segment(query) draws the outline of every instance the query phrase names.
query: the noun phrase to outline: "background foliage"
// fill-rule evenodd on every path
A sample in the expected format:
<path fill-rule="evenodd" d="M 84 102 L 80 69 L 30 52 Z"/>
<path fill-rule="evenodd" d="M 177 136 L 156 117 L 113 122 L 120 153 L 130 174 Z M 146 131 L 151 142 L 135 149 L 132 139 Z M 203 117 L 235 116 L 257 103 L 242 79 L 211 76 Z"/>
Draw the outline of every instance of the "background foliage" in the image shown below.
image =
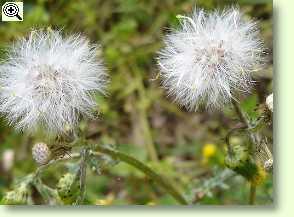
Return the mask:
<path fill-rule="evenodd" d="M 81 33 L 89 37 L 91 41 L 100 43 L 105 64 L 109 70 L 111 81 L 108 89 L 109 93 L 107 97 L 97 96 L 97 100 L 100 106 L 100 119 L 92 121 L 83 120 L 80 127 L 94 140 L 100 143 L 116 145 L 118 149 L 130 154 L 148 164 L 159 173 L 173 180 L 177 187 L 197 204 L 248 204 L 248 187 L 245 180 L 239 176 L 233 176 L 224 168 L 224 138 L 228 130 L 238 123 L 237 117 L 228 107 L 225 111 L 211 113 L 204 111 L 190 113 L 180 108 L 167 98 L 158 78 L 158 70 L 155 59 L 158 51 L 163 45 L 162 40 L 165 33 L 179 25 L 175 15 L 190 13 L 197 2 L 197 7 L 202 7 L 209 10 L 218 7 L 222 8 L 236 3 L 248 17 L 259 20 L 262 37 L 268 49 L 268 66 L 254 75 L 257 84 L 251 95 L 243 97 L 242 107 L 252 119 L 256 118 L 256 105 L 264 102 L 267 95 L 272 92 L 272 2 L 267 0 L 241 0 L 237 1 L 225 0 L 221 1 L 213 0 L 111 0 L 107 1 L 99 0 L 42 0 L 36 1 L 26 0 L 24 4 L 24 22 L 0 23 L 0 58 L 5 60 L 5 50 L 10 43 L 21 36 L 25 36 L 31 29 L 44 28 L 62 29 L 66 33 Z M 86 200 L 88 204 L 112 205 L 121 204 L 134 204 L 153 205 L 176 204 L 175 200 L 158 188 L 141 173 L 123 163 L 105 167 L 102 166 L 92 174 L 88 173 Z M 31 158 L 31 148 L 34 143 L 45 139 L 40 135 L 32 136 L 16 132 L 8 126 L 3 117 L 0 121 L 0 198 L 22 177 L 36 169 L 36 165 Z M 257 189 L 257 204 L 272 204 L 272 178 L 269 174 L 267 180 Z M 48 169 L 43 178 L 44 182 L 50 186 L 54 186 L 65 171 L 64 167 L 58 166 Z M 7 171 L 2 168 L 6 150 L 14 150 L 13 167 Z M 272 139 L 272 125 L 265 129 L 270 144 Z M 244 137 L 234 137 L 237 141 L 242 142 Z M 156 156 L 149 148 L 154 146 L 156 150 Z M 36 194 L 36 203 L 43 203 L 39 200 Z"/>

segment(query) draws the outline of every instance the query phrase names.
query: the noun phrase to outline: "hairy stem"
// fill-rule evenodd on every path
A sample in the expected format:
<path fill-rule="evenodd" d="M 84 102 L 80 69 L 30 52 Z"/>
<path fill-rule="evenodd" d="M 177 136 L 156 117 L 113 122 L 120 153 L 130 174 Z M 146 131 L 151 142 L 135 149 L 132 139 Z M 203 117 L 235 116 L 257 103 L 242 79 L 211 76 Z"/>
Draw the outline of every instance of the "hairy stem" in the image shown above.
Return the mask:
<path fill-rule="evenodd" d="M 117 159 L 124 162 L 129 164 L 140 170 L 140 171 L 144 173 L 159 185 L 175 199 L 180 203 L 184 205 L 188 205 L 188 203 L 186 199 L 180 194 L 174 186 L 163 177 L 159 175 L 150 168 L 143 163 L 132 157 L 124 153 L 111 149 L 99 146 L 97 146 L 96 149 L 99 152 L 110 156 L 115 159 Z M 93 155 L 97 155 L 100 153 L 94 152 Z"/>
<path fill-rule="evenodd" d="M 250 123 L 246 117 L 243 113 L 240 107 L 238 102 L 234 100 L 232 100 L 232 103 L 236 113 L 241 121 L 245 126 L 246 128 L 250 129 L 251 127 Z M 250 148 L 252 157 L 255 159 L 255 152 L 257 140 L 257 135 L 254 133 L 250 132 L 251 147 Z M 251 181 L 250 185 L 249 202 L 250 205 L 252 205 L 255 203 L 256 197 L 256 187 Z"/>
<path fill-rule="evenodd" d="M 234 109 L 240 120 L 249 130 L 251 127 L 250 123 L 246 117 L 243 113 L 240 107 L 238 102 L 234 100 L 232 100 L 232 102 Z M 250 133 L 250 139 L 253 146 L 254 147 L 251 147 L 252 152 L 252 156 L 255 157 L 254 154 L 255 148 L 254 144 L 256 144 L 257 140 L 256 134 L 255 134 L 251 132 Z"/>
<path fill-rule="evenodd" d="M 87 162 L 86 164 L 88 153 L 88 149 L 84 148 L 81 152 L 81 157 L 80 166 L 78 174 L 79 174 L 80 190 L 80 194 L 78 198 L 77 197 L 76 205 L 82 204 L 84 200 L 85 196 L 86 184 L 86 174 Z"/>
<path fill-rule="evenodd" d="M 246 125 L 246 127 L 250 128 L 249 127 L 249 123 L 247 119 L 243 113 L 237 101 L 233 100 L 232 99 L 232 103 L 234 107 L 235 111 L 242 123 Z"/>

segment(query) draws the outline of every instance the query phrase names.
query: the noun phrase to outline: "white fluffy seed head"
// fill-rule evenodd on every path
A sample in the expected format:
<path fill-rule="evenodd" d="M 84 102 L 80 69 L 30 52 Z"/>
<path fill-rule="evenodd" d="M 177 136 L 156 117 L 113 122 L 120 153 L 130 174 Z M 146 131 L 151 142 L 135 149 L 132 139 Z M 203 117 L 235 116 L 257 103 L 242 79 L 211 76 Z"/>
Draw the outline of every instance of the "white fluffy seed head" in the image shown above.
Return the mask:
<path fill-rule="evenodd" d="M 60 32 L 51 30 L 45 31 L 32 31 L 29 36 L 16 42 L 8 52 L 8 60 L 0 66 L 0 111 L 6 115 L 9 122 L 21 130 L 27 129 L 31 131 L 35 130 L 40 126 L 53 133 L 63 133 L 66 126 L 74 127 L 78 122 L 80 115 L 90 115 L 96 104 L 93 98 L 93 94 L 97 91 L 103 93 L 106 83 L 106 77 L 105 70 L 101 61 L 97 59 L 97 55 L 98 49 L 96 45 L 91 45 L 87 39 L 79 35 L 75 35 L 67 37 L 63 37 Z"/>
<path fill-rule="evenodd" d="M 195 10 L 191 17 L 183 16 L 177 16 L 181 22 L 181 29 L 173 31 L 165 38 L 165 47 L 159 52 L 158 63 L 163 86 L 167 90 L 169 95 L 174 97 L 175 101 L 189 110 L 196 110 L 201 105 L 205 105 L 207 109 L 217 109 L 221 108 L 235 97 L 236 92 L 248 92 L 253 82 L 251 78 L 251 73 L 259 68 L 263 61 L 264 52 L 263 45 L 258 35 L 258 30 L 255 22 L 247 21 L 243 18 L 239 10 L 235 8 L 232 8 L 221 11 L 216 10 L 210 13 L 200 10 Z"/>
<path fill-rule="evenodd" d="M 268 108 L 272 113 L 273 111 L 273 93 L 269 95 L 266 99 L 266 104 Z"/>
<path fill-rule="evenodd" d="M 51 152 L 47 144 L 43 143 L 37 143 L 33 146 L 32 150 L 32 154 L 33 158 L 39 165 L 43 165 L 48 163 L 50 159 L 51 155 Z"/>

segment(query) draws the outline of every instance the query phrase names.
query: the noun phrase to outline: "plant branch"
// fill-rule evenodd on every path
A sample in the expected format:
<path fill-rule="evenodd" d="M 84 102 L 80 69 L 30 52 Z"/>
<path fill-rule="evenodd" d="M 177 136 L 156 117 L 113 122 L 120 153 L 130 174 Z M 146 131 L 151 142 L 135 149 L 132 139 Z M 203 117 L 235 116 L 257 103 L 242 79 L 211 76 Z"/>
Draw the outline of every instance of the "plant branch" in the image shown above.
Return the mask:
<path fill-rule="evenodd" d="M 117 159 L 131 165 L 139 170 L 144 173 L 159 185 L 175 199 L 180 203 L 184 205 L 188 205 L 189 204 L 185 198 L 180 194 L 174 186 L 163 177 L 159 175 L 150 168 L 143 163 L 136 159 L 124 153 L 111 149 L 99 146 L 97 146 L 96 149 L 99 152 L 110 156 L 115 159 Z M 91 154 L 98 155 L 100 154 L 96 152 L 95 152 Z"/>
<path fill-rule="evenodd" d="M 76 205 L 82 204 L 84 200 L 85 196 L 86 184 L 86 178 L 87 158 L 89 150 L 87 148 L 83 148 L 81 152 L 81 158 L 79 172 L 78 171 L 80 186 L 80 194 L 78 198 L 77 197 Z"/>
<path fill-rule="evenodd" d="M 112 149 L 99 146 L 95 147 L 98 152 L 95 152 L 89 151 L 88 155 L 100 155 L 100 153 L 105 154 L 115 159 L 117 159 L 131 165 L 147 175 L 150 178 L 154 181 L 159 185 L 176 200 L 180 203 L 184 205 L 188 205 L 189 204 L 185 198 L 180 194 L 174 186 L 163 177 L 158 174 L 155 172 L 149 167 L 143 163 L 136 159 L 126 154 Z M 70 160 L 74 158 L 78 158 L 83 156 L 79 153 L 74 153 L 69 156 L 55 160 L 50 161 L 48 164 L 40 166 L 36 171 L 35 173 L 35 177 L 36 177 L 44 170 L 52 165 L 56 164 L 63 161 Z M 75 145 L 80 145 L 80 141 L 76 141 Z M 80 190 L 83 192 L 85 190 L 84 188 Z"/>
<path fill-rule="evenodd" d="M 247 126 L 248 129 L 250 126 L 249 122 L 243 113 L 240 107 L 239 106 L 238 102 L 237 101 L 233 99 L 232 102 L 234 108 L 236 113 L 241 121 L 241 122 Z"/>
<path fill-rule="evenodd" d="M 251 125 L 250 123 L 242 111 L 237 101 L 233 99 L 232 102 L 234 109 L 240 120 L 247 128 L 247 129 L 251 129 Z M 252 144 L 256 144 L 257 142 L 257 138 L 256 134 L 253 133 L 249 131 L 249 136 L 250 134 L 249 138 L 250 138 Z M 252 146 L 251 148 L 252 152 L 252 155 L 255 159 L 255 146 Z"/>
<path fill-rule="evenodd" d="M 44 170 L 52 165 L 56 164 L 63 161 L 70 160 L 75 158 L 79 158 L 81 155 L 78 153 L 73 153 L 69 155 L 62 158 L 60 158 L 52 160 L 46 164 L 44 165 L 39 166 L 35 172 L 34 174 L 36 178 L 43 170 Z"/>

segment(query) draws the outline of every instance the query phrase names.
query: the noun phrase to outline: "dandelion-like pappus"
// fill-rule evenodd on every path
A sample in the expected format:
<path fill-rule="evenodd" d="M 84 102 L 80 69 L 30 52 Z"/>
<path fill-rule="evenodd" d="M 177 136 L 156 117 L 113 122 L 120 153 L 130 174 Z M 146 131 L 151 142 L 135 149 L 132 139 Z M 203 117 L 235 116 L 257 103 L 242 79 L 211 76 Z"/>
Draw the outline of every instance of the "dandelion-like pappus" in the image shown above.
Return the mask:
<path fill-rule="evenodd" d="M 262 64 L 264 59 L 264 53 L 263 44 L 259 38 L 257 26 L 255 22 L 245 20 L 239 10 L 235 8 L 220 11 L 216 10 L 210 13 L 200 10 L 195 10 L 191 17 L 187 16 L 178 15 L 182 27 L 178 30 L 174 30 L 166 36 L 165 42 L 165 46 L 160 52 L 158 58 L 158 63 L 163 86 L 176 102 L 190 110 L 196 110 L 200 105 L 204 105 L 208 109 L 217 109 L 222 107 L 236 97 L 236 92 L 248 92 L 253 83 L 251 78 L 251 74 L 254 70 L 258 70 Z"/>
<path fill-rule="evenodd" d="M 66 127 L 73 128 L 77 123 L 81 115 L 91 116 L 96 105 L 93 95 L 96 92 L 104 93 L 105 86 L 107 82 L 105 70 L 101 60 L 97 59 L 98 46 L 89 43 L 87 39 L 79 35 L 75 35 L 63 37 L 59 31 L 48 30 L 50 31 L 32 31 L 27 38 L 23 38 L 14 44 L 8 52 L 8 60 L 0 66 L 0 112 L 5 114 L 10 124 L 15 125 L 19 129 L 32 131 L 41 127 L 50 132 L 57 133 L 63 133 Z"/>

